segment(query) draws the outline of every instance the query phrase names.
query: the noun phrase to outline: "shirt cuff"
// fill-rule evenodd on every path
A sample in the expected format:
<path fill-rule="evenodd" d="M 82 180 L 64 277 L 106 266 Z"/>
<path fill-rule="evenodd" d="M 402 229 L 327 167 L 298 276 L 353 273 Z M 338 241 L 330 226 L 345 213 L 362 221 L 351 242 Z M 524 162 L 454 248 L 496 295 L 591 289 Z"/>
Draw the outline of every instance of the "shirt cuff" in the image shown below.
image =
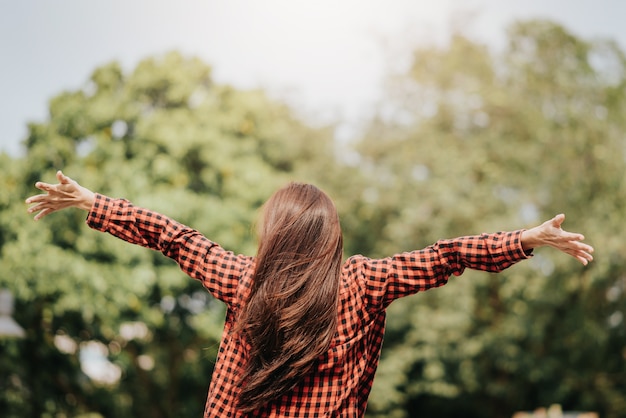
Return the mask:
<path fill-rule="evenodd" d="M 114 204 L 112 198 L 96 193 L 95 196 L 94 202 L 87 216 L 86 223 L 90 228 L 101 231 L 106 231 Z"/>
<path fill-rule="evenodd" d="M 521 237 L 522 233 L 526 230 L 523 229 L 519 230 L 505 233 L 504 240 L 502 246 L 503 252 L 506 258 L 510 261 L 515 262 L 533 257 L 533 251 L 532 249 L 525 251 L 522 246 Z"/>

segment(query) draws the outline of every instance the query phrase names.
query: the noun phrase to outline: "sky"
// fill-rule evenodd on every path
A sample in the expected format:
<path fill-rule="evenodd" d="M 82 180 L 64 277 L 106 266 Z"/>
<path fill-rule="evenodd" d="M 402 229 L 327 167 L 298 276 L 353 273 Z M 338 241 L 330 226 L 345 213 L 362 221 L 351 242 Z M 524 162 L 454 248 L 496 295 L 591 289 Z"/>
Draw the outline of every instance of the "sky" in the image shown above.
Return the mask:
<path fill-rule="evenodd" d="M 353 132 L 367 116 L 381 96 L 384 76 L 406 64 L 412 46 L 425 43 L 444 42 L 452 27 L 460 27 L 476 39 L 497 47 L 504 39 L 506 26 L 517 19 L 547 18 L 562 24 L 576 35 L 586 38 L 612 38 L 626 49 L 626 1 L 619 0 L 293 0 L 91 0 L 0 0 L 0 151 L 15 156 L 23 155 L 22 142 L 26 135 L 28 122 L 46 121 L 48 101 L 62 91 L 79 89 L 85 85 L 94 69 L 115 60 L 128 72 L 142 59 L 177 50 L 188 56 L 197 56 L 212 67 L 214 80 L 241 88 L 264 88 L 274 96 L 291 104 L 313 120 L 341 121 L 338 131 Z"/>

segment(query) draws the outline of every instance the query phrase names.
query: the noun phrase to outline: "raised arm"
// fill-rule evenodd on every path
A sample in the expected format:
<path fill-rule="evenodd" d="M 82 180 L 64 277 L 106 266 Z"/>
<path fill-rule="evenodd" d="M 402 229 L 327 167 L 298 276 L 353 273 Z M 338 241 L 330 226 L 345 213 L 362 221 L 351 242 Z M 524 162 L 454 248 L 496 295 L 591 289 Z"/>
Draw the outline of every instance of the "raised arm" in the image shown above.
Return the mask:
<path fill-rule="evenodd" d="M 593 247 L 582 242 L 584 235 L 565 231 L 561 227 L 565 216 L 561 214 L 531 229 L 463 237 L 438 241 L 425 249 L 398 254 L 391 257 L 376 260 L 359 257 L 351 259 L 352 264 L 351 269 L 362 272 L 360 277 L 364 282 L 363 288 L 369 305 L 375 309 L 386 307 L 395 299 L 446 284 L 451 275 L 460 276 L 466 268 L 491 272 L 499 272 L 522 260 L 531 257 L 533 249 L 544 246 L 550 246 L 575 258 L 584 265 L 592 261 Z"/>
<path fill-rule="evenodd" d="M 46 193 L 29 197 L 25 202 L 31 205 L 27 211 L 37 214 L 33 219 L 37 220 L 49 214 L 66 208 L 73 207 L 89 211 L 86 222 L 91 228 L 108 233 L 127 242 L 155 250 L 174 260 L 187 275 L 202 282 L 205 287 L 217 298 L 227 303 L 232 303 L 242 272 L 254 261 L 251 257 L 236 255 L 203 236 L 201 233 L 161 214 L 142 208 L 136 207 L 124 199 L 114 199 L 92 192 L 58 171 L 56 176 L 60 183 L 54 185 L 41 182 L 36 182 L 36 187 Z"/>

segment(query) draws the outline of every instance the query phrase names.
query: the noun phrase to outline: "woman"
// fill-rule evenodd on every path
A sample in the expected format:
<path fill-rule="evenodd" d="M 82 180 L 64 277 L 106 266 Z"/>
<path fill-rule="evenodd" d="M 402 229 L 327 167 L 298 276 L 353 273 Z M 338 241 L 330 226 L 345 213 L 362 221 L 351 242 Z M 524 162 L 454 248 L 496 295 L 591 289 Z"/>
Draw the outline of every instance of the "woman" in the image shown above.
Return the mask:
<path fill-rule="evenodd" d="M 316 416 L 359 417 L 364 415 L 379 357 L 384 333 L 386 307 L 395 299 L 445 284 L 450 275 L 459 275 L 467 268 L 497 272 L 531 256 L 535 247 L 551 246 L 572 256 L 585 265 L 592 259 L 593 248 L 582 242 L 584 236 L 560 229 L 565 216 L 560 215 L 532 229 L 442 240 L 422 250 L 403 253 L 382 259 L 353 256 L 342 263 L 342 235 L 336 209 L 327 195 L 312 185 L 292 183 L 276 192 L 265 204 L 256 257 L 232 254 L 194 230 L 160 214 L 134 206 L 124 199 L 112 199 L 86 189 L 59 171 L 56 185 L 39 182 L 35 186 L 46 193 L 27 198 L 30 213 L 36 213 L 35 220 L 62 209 L 76 207 L 88 211 L 87 224 L 94 229 L 109 233 L 126 241 L 160 251 L 177 262 L 185 273 L 201 282 L 211 294 L 228 306 L 224 330 L 204 413 L 204 417 L 312 417 Z"/>

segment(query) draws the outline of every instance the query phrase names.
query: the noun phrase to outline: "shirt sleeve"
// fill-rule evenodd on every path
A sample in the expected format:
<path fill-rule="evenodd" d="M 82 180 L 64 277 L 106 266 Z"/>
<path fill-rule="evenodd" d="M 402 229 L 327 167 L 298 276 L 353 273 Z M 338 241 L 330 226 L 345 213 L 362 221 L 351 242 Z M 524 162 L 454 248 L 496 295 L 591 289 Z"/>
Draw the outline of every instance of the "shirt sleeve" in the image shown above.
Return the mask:
<path fill-rule="evenodd" d="M 127 242 L 159 251 L 179 264 L 181 270 L 191 277 L 200 281 L 212 295 L 228 304 L 232 304 L 240 278 L 244 270 L 253 262 L 251 257 L 233 254 L 205 237 L 199 232 L 156 212 L 135 206 L 125 199 L 113 199 L 104 195 L 96 194 L 95 200 L 86 220 L 87 225 L 93 229 L 108 233 Z"/>
<path fill-rule="evenodd" d="M 532 251 L 526 252 L 521 247 L 521 234 L 523 230 L 509 232 L 502 232 L 463 237 L 438 241 L 425 249 L 402 253 L 383 259 L 371 259 L 364 257 L 356 257 L 349 261 L 353 272 L 360 271 L 357 276 L 361 283 L 366 304 L 373 310 L 385 309 L 393 300 L 446 284 L 451 275 L 460 276 L 466 268 L 490 272 L 499 272 L 522 260 L 532 256 Z"/>

